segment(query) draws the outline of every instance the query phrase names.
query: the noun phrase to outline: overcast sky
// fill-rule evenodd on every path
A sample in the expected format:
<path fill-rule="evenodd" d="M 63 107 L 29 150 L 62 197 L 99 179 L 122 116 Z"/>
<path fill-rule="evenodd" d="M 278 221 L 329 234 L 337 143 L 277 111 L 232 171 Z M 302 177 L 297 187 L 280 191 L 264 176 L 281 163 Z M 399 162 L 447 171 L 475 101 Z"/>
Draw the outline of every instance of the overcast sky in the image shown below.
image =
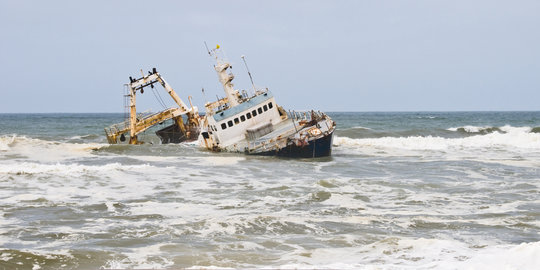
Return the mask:
<path fill-rule="evenodd" d="M 123 112 L 123 86 L 129 78 L 155 67 L 186 102 L 189 95 L 193 96 L 193 103 L 202 110 L 204 102 L 224 95 L 204 45 L 204 40 L 212 47 L 219 43 L 233 66 L 236 89 L 250 89 L 250 82 L 240 56 L 245 55 L 256 85 L 269 88 L 274 94 L 278 103 L 288 109 L 318 109 L 326 111 L 419 111 L 540 110 L 540 1 L 470 1 L 373 1 L 95 1 L 0 1 L 0 72 L 2 76 L 0 87 L 0 113 L 25 112 Z M 156 110 L 162 109 L 150 90 L 139 97 L 141 107 Z M 172 106 L 172 101 L 160 87 L 161 97 Z M 207 92 L 205 98 L 200 91 L 203 86 Z"/>

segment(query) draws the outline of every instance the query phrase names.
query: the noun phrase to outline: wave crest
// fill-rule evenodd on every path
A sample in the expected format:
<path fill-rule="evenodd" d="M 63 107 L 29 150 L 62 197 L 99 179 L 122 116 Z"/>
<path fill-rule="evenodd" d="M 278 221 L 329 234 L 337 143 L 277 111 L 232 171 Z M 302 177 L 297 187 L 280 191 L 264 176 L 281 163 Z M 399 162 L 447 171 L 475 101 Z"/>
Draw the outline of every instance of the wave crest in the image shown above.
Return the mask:
<path fill-rule="evenodd" d="M 528 127 L 518 128 L 506 126 L 500 128 L 501 132 L 495 132 L 460 138 L 446 138 L 435 136 L 420 136 L 398 137 L 367 138 L 357 139 L 335 136 L 333 146 L 348 148 L 365 148 L 388 149 L 421 150 L 437 150 L 441 151 L 462 150 L 472 151 L 474 149 L 497 149 L 501 150 L 517 149 L 540 150 L 540 133 L 531 133 L 531 128 Z"/>
<path fill-rule="evenodd" d="M 501 133 L 522 132 L 526 133 L 533 132 L 537 128 L 525 127 L 515 127 L 507 125 L 501 127 L 491 126 L 476 126 L 466 125 L 468 126 L 455 127 L 446 129 L 449 131 L 464 133 L 479 134 L 487 134 L 497 132 Z M 540 132 L 540 128 L 538 131 Z"/>
<path fill-rule="evenodd" d="M 141 165 L 125 165 L 118 163 L 112 163 L 104 165 L 92 165 L 70 164 L 44 164 L 25 162 L 18 162 L 20 163 L 12 164 L 0 165 L 0 174 L 24 175 L 27 174 L 31 175 L 34 174 L 51 174 L 70 177 L 86 175 L 94 175 L 97 173 L 102 173 L 106 174 L 115 171 L 140 171 L 147 170 L 153 166 L 145 164 Z"/>
<path fill-rule="evenodd" d="M 0 151 L 12 155 L 16 155 L 20 157 L 25 157 L 33 159 L 49 161 L 57 161 L 72 158 L 84 157 L 91 155 L 91 151 L 97 149 L 107 146 L 109 144 L 95 143 L 73 143 L 53 141 L 31 138 L 24 136 L 13 135 L 9 136 L 0 136 Z"/>
<path fill-rule="evenodd" d="M 17 135 L 14 135 L 10 136 L 1 136 L 0 139 L 0 151 L 7 151 L 9 150 L 11 145 L 14 143 L 16 136 Z"/>

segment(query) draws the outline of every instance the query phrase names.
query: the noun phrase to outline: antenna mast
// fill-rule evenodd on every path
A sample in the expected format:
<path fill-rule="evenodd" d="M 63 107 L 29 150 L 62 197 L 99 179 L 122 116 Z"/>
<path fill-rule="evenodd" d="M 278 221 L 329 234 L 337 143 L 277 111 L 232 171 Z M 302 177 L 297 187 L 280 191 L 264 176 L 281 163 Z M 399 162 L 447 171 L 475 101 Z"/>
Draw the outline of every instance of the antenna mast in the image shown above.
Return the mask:
<path fill-rule="evenodd" d="M 253 94 L 257 93 L 256 92 L 256 89 L 253 81 L 252 76 L 250 72 L 247 64 L 245 60 L 245 56 L 243 54 L 241 57 L 245 65 L 248 72 L 248 74 L 250 78 L 250 80 L 252 84 L 253 90 Z"/>
<path fill-rule="evenodd" d="M 211 55 L 211 53 L 207 45 L 206 41 L 204 41 L 204 44 L 206 48 L 209 55 Z"/>
<path fill-rule="evenodd" d="M 207 102 L 208 104 L 208 101 L 206 97 L 204 87 L 202 87 L 202 93 L 206 104 Z"/>

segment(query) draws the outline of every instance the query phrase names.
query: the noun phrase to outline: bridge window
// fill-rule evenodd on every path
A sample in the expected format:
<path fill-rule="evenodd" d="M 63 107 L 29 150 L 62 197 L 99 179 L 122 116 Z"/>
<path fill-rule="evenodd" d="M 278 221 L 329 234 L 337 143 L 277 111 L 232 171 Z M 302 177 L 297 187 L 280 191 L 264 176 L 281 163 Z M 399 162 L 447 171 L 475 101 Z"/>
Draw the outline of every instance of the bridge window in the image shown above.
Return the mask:
<path fill-rule="evenodd" d="M 271 101 L 269 104 L 268 102 L 268 106 L 271 110 L 273 107 L 273 105 Z"/>
<path fill-rule="evenodd" d="M 239 119 L 237 118 L 235 118 L 234 121 L 235 124 L 239 124 Z"/>
<path fill-rule="evenodd" d="M 252 117 L 250 112 L 249 112 L 246 114 L 247 118 L 247 119 L 251 119 L 251 117 Z"/>
<path fill-rule="evenodd" d="M 260 115 L 263 111 L 261 107 L 258 108 L 258 112 Z"/>
<path fill-rule="evenodd" d="M 228 127 L 232 127 L 233 126 L 233 122 L 234 121 L 230 120 L 228 122 Z"/>
<path fill-rule="evenodd" d="M 221 124 L 221 129 L 224 130 L 227 128 L 226 124 L 224 123 Z"/>
<path fill-rule="evenodd" d="M 246 119 L 244 115 L 243 114 L 241 117 L 240 115 L 240 119 L 243 123 Z"/>
<path fill-rule="evenodd" d="M 264 105 L 263 107 L 264 111 L 267 111 L 268 109 L 267 105 Z"/>
<path fill-rule="evenodd" d="M 257 116 L 257 112 L 258 111 L 254 110 L 252 112 L 253 117 Z"/>

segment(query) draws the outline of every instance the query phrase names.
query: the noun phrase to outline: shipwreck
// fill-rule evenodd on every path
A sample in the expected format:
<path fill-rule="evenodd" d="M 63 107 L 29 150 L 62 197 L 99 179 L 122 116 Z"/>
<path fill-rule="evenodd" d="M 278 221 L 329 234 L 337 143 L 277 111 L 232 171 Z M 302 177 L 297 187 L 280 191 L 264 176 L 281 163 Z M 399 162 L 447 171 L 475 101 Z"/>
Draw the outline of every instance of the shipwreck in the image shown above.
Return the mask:
<path fill-rule="evenodd" d="M 114 144 L 119 140 L 131 144 L 137 144 L 141 143 L 137 138 L 138 134 L 159 123 L 172 119 L 173 124 L 157 131 L 156 135 L 160 138 L 162 143 L 178 143 L 197 140 L 201 148 L 217 152 L 222 151 L 243 153 L 251 155 L 263 155 L 289 157 L 310 158 L 330 156 L 332 152 L 332 142 L 336 124 L 328 115 L 322 112 L 313 110 L 305 112 L 286 111 L 283 107 L 278 105 L 274 96 L 268 88 L 258 89 L 254 86 L 253 80 L 243 56 L 242 57 L 252 84 L 252 89 L 250 95 L 246 89 L 241 91 L 234 89 L 233 83 L 234 75 L 230 72 L 231 64 L 218 56 L 221 48 L 217 47 L 207 52 L 216 60 L 214 68 L 225 93 L 225 97 L 206 103 L 204 115 L 199 115 L 197 107 L 193 106 L 190 99 L 190 108 L 185 104 L 155 69 L 138 79 L 130 78 L 129 89 L 129 118 L 122 123 L 105 128 L 105 132 L 109 143 Z M 154 84 L 160 84 L 172 98 L 178 106 L 154 114 L 138 117 L 136 111 L 136 96 L 138 92 L 143 93 L 145 87 L 154 87 Z"/>

